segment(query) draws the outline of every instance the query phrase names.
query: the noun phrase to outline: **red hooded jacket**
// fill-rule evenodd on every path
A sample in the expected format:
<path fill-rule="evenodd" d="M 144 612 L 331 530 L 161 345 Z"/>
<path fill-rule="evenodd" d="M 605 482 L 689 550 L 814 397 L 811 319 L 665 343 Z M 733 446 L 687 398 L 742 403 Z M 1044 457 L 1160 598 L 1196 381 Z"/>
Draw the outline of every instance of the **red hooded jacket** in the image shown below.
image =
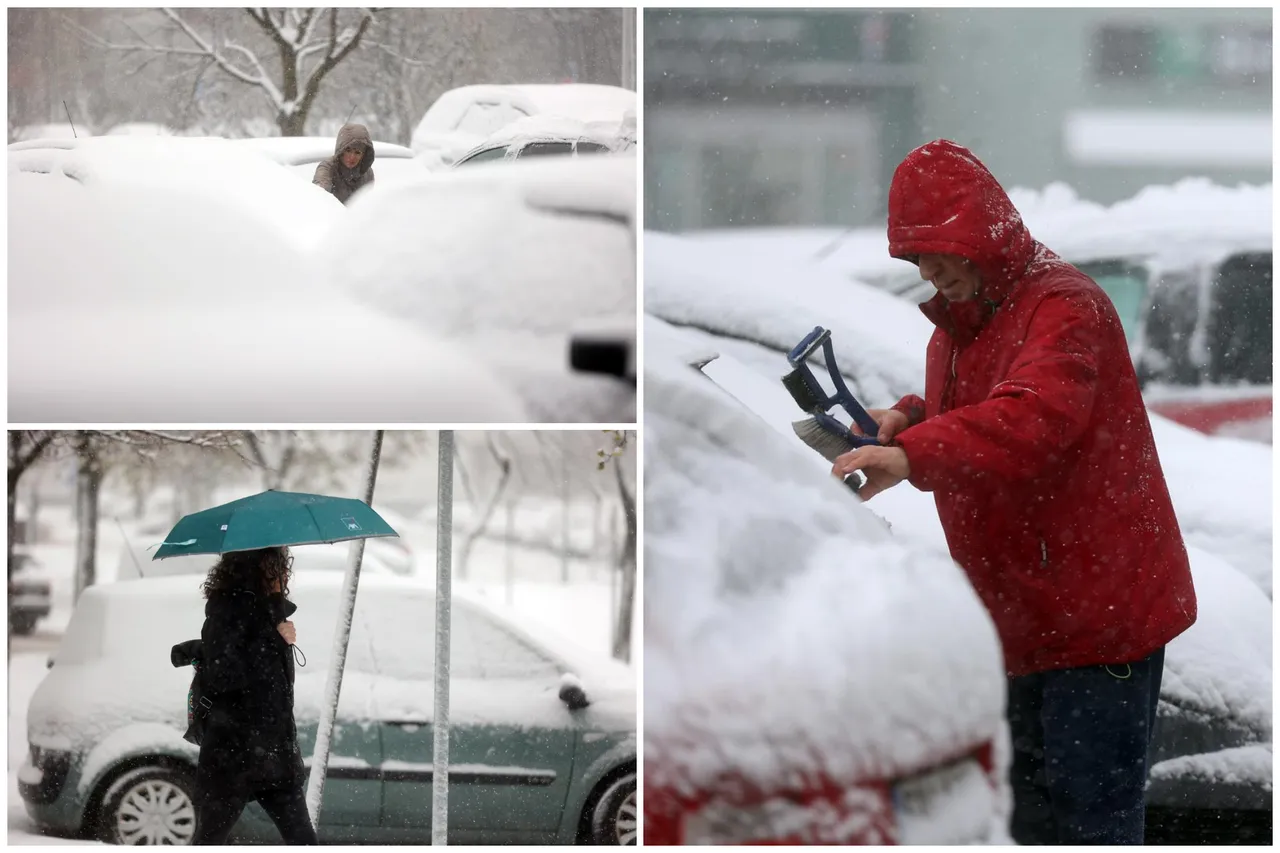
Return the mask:
<path fill-rule="evenodd" d="M 909 395 L 893 407 L 907 414 L 911 425 L 896 436 L 909 458 L 912 485 L 933 493 L 952 556 L 966 573 L 996 623 L 1010 676 L 1078 666 L 1138 661 L 1180 634 L 1196 621 L 1196 603 L 1187 556 L 1119 318 L 1107 295 L 1090 279 L 1032 238 L 1002 187 L 971 151 L 943 139 L 917 148 L 896 168 L 889 194 L 889 251 L 893 257 L 914 261 L 923 253 L 955 254 L 974 262 L 983 279 L 976 299 L 950 304 L 940 293 L 920 308 L 936 326 L 927 350 L 925 399 Z"/>

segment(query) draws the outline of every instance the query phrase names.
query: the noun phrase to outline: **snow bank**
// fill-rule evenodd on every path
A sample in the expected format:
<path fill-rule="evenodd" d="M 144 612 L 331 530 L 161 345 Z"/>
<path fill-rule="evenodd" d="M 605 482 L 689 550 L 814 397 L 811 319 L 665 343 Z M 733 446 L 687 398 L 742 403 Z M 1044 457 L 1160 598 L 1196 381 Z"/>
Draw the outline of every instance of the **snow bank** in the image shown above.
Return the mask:
<path fill-rule="evenodd" d="M 993 739 L 1003 730 L 1004 678 L 994 629 L 963 575 L 943 553 L 890 538 L 883 526 L 835 483 L 806 464 L 804 448 L 788 446 L 699 375 L 654 347 L 646 357 L 645 506 L 646 529 L 645 688 L 646 783 L 682 791 L 711 787 L 726 772 L 770 788 L 797 785 L 815 771 L 827 774 L 836 784 L 901 775 Z"/>
<path fill-rule="evenodd" d="M 763 256 L 732 253 L 675 236 L 645 232 L 645 309 L 670 323 L 709 329 L 722 336 L 752 341 L 785 353 L 819 324 L 831 330 L 839 367 L 864 407 L 889 406 L 907 393 L 919 393 L 927 343 L 932 329 L 918 308 L 872 287 L 834 275 L 814 266 L 770 261 Z M 789 370 L 784 357 L 777 362 L 776 376 L 780 377 Z"/>
<path fill-rule="evenodd" d="M 222 141 L 94 139 L 74 150 L 10 153 L 9 415 L 26 421 L 199 422 L 523 421 L 525 412 L 492 376 L 452 346 L 430 338 L 406 323 L 362 307 L 336 289 L 326 289 L 299 241 L 303 230 L 311 242 L 325 234 L 319 223 L 344 211 L 332 197 L 291 177 L 285 168 Z"/>

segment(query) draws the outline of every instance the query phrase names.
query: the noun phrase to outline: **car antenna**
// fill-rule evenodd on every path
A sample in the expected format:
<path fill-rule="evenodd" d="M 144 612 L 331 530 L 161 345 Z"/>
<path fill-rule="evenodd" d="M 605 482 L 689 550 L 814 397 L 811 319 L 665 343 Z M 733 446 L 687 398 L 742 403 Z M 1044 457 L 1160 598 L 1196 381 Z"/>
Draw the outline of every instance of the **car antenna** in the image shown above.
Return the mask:
<path fill-rule="evenodd" d="M 353 105 L 349 113 L 344 122 L 344 125 L 350 122 L 350 119 L 354 113 L 357 104 L 353 102 Z"/>
<path fill-rule="evenodd" d="M 72 119 L 68 108 L 65 99 L 63 99 L 62 103 L 67 114 L 69 123 L 73 132 L 73 137 L 78 139 Z"/>

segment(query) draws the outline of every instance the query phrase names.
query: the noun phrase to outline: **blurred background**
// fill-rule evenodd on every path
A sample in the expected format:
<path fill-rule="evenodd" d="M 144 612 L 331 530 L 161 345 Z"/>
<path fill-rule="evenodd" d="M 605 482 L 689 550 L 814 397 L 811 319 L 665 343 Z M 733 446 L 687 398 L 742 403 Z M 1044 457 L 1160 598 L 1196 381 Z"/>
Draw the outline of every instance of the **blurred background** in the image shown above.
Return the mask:
<path fill-rule="evenodd" d="M 265 69 L 265 77 L 288 97 L 290 81 L 281 75 L 281 55 L 266 26 L 245 9 L 183 9 L 176 18 L 159 9 L 10 9 L 8 35 L 9 141 L 68 134 L 69 115 L 81 135 L 151 131 L 195 136 L 258 137 L 278 135 L 334 135 L 348 114 L 369 124 L 376 139 L 406 145 L 427 108 L 446 90 L 471 83 L 595 83 L 627 86 L 625 60 L 634 71 L 634 20 L 618 9 L 317 9 L 318 36 L 327 36 L 331 22 L 341 45 L 352 44 L 318 84 L 306 108 L 292 118 L 297 125 L 284 134 L 268 87 L 245 82 L 230 75 L 182 29 L 186 26 L 208 45 L 238 45 L 225 53 L 240 69 Z M 293 80 L 303 94 L 311 81 Z"/>
<path fill-rule="evenodd" d="M 161 573 L 184 558 L 151 563 L 151 554 L 180 516 L 271 488 L 361 497 L 372 433 L 349 431 L 179 431 L 133 430 L 61 431 L 17 430 L 9 432 L 9 509 L 10 651 L 53 649 L 61 635 L 81 590 L 88 586 Z M 592 651 L 630 662 L 635 561 L 634 460 L 630 432 L 585 431 L 458 432 L 455 438 L 453 571 L 454 579 L 522 620 L 532 620 Z M 401 536 L 369 542 L 362 571 L 436 577 L 436 550 L 438 433 L 431 431 L 387 431 L 372 504 Z"/>
<path fill-rule="evenodd" d="M 643 46 L 646 138 L 645 227 L 662 231 L 769 225 L 869 225 L 884 221 L 886 191 L 894 168 L 912 147 L 945 136 L 971 148 L 1009 189 L 1066 182 L 1083 198 L 1110 205 L 1148 186 L 1200 175 L 1220 184 L 1271 182 L 1272 20 L 1271 9 L 1009 9 L 646 10 Z"/>

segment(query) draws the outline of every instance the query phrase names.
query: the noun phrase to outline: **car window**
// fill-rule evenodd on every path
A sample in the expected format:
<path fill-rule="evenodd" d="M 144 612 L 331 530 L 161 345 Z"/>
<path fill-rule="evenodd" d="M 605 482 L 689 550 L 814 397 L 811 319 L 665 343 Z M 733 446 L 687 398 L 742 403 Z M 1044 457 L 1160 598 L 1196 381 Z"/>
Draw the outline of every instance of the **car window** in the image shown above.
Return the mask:
<path fill-rule="evenodd" d="M 597 143 L 584 141 L 577 142 L 576 150 L 578 154 L 609 153 L 611 149 L 608 146 Z"/>
<path fill-rule="evenodd" d="M 522 157 L 553 156 L 560 156 L 572 154 L 573 150 L 573 143 L 565 142 L 533 142 L 520 149 L 518 156 Z"/>
<path fill-rule="evenodd" d="M 503 159 L 506 156 L 507 150 L 506 146 L 485 149 L 457 162 L 454 166 L 460 166 L 469 164 Z"/>
<path fill-rule="evenodd" d="M 1147 292 L 1148 274 L 1144 268 L 1124 261 L 1101 261 L 1082 265 L 1078 268 L 1095 281 L 1110 298 L 1118 313 L 1127 339 L 1132 342 L 1136 336 Z"/>
<path fill-rule="evenodd" d="M 472 679 L 558 677 L 559 669 L 554 662 L 513 634 L 483 612 L 456 602 L 451 614 L 450 658 L 452 677 Z M 378 605 L 373 634 L 373 652 L 378 674 L 406 680 L 432 680 L 434 676 L 435 600 L 430 591 L 401 593 L 383 598 Z"/>
<path fill-rule="evenodd" d="M 1272 381 L 1272 253 L 1235 254 L 1218 266 L 1211 293 L 1212 298 L 1208 321 L 1209 381 L 1214 384 L 1230 384 L 1243 383 L 1269 385 Z"/>
<path fill-rule="evenodd" d="M 1192 342 L 1199 317 L 1199 282 L 1192 272 L 1179 270 L 1165 273 L 1156 280 L 1152 288 L 1151 307 L 1147 318 L 1143 346 L 1136 366 L 1140 382 L 1155 381 L 1181 385 L 1197 385 L 1200 379 L 1200 367 L 1193 356 Z"/>

